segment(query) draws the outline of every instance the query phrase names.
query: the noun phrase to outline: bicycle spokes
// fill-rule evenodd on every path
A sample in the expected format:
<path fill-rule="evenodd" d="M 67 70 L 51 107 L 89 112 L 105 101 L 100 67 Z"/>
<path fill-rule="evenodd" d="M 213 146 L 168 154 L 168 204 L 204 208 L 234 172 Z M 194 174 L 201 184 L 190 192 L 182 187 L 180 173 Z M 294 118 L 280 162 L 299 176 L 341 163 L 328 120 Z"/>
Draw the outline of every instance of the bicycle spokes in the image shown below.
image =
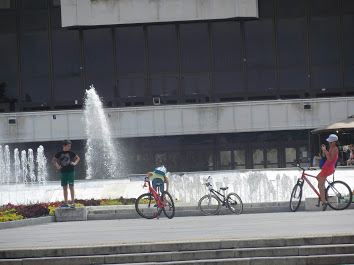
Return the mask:
<path fill-rule="evenodd" d="M 352 195 L 350 187 L 345 183 L 341 181 L 336 181 L 332 183 L 328 183 L 328 186 L 326 190 L 326 199 L 328 203 L 329 206 L 333 209 L 338 210 L 342 210 L 347 208 L 350 204 L 352 199 Z"/>

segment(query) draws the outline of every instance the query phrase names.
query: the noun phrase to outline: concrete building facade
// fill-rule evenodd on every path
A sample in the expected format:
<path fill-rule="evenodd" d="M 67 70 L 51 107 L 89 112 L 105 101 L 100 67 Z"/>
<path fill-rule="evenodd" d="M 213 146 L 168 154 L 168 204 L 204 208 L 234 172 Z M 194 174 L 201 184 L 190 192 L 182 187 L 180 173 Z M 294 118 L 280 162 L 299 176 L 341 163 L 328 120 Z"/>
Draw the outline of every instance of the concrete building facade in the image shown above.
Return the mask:
<path fill-rule="evenodd" d="M 319 138 L 310 134 L 312 129 L 345 119 L 354 114 L 354 37 L 354 2 L 348 0 L 123 0 L 0 0 L 0 142 L 16 149 L 36 148 L 40 144 L 45 147 L 47 157 L 51 157 L 61 148 L 60 141 L 67 138 L 74 141 L 74 148 L 82 158 L 86 136 L 82 122 L 84 93 L 93 83 L 103 101 L 114 139 L 125 160 L 126 174 L 143 173 L 162 163 L 171 171 L 190 171 L 289 167 L 294 161 L 309 165 L 318 150 Z M 343 144 L 348 144 L 354 139 L 344 132 L 338 132 Z M 77 171 L 84 177 L 84 162 Z M 342 150 L 341 159 L 343 164 L 347 154 Z"/>

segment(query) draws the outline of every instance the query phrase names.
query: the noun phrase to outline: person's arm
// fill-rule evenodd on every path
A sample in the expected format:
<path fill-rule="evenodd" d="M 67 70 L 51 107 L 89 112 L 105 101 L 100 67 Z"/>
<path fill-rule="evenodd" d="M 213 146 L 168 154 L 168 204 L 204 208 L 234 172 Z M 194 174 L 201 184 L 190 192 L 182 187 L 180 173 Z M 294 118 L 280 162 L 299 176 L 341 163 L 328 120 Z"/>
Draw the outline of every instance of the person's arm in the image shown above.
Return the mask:
<path fill-rule="evenodd" d="M 325 146 L 324 145 L 323 144 L 322 149 L 324 153 L 325 154 L 328 161 L 331 162 L 337 154 L 338 152 L 338 148 L 336 147 L 335 149 L 334 147 L 330 155 L 329 156 L 329 152 L 327 151 Z M 323 147 L 324 146 L 324 148 Z"/>
<path fill-rule="evenodd" d="M 165 177 L 166 189 L 167 192 L 169 187 L 169 182 L 167 177 Z"/>
<path fill-rule="evenodd" d="M 148 172 L 147 175 L 147 179 L 150 180 L 151 175 L 152 177 L 153 172 Z"/>
<path fill-rule="evenodd" d="M 71 165 L 76 166 L 80 160 L 80 158 L 77 154 L 74 158 L 74 161 L 71 162 Z"/>
<path fill-rule="evenodd" d="M 52 162 L 54 166 L 58 169 L 61 169 L 61 167 L 57 162 L 57 158 L 55 157 L 53 157 Z"/>

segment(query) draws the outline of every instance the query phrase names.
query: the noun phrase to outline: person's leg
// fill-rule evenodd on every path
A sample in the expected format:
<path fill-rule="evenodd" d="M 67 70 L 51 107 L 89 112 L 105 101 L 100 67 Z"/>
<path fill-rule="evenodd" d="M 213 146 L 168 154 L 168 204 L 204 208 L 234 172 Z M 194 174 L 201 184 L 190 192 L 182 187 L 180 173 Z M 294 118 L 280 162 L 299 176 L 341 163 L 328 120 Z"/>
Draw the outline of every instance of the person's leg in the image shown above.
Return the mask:
<path fill-rule="evenodd" d="M 158 183 L 160 183 L 160 189 L 161 193 L 164 192 L 164 181 L 162 179 L 158 179 Z"/>
<path fill-rule="evenodd" d="M 68 182 L 70 191 L 71 199 L 71 204 L 72 202 L 71 206 L 74 207 L 75 207 L 75 200 L 74 183 L 75 175 L 75 171 L 73 171 L 68 173 Z"/>
<path fill-rule="evenodd" d="M 63 188 L 64 200 L 64 204 L 68 204 L 68 197 L 67 184 L 66 186 L 62 186 Z"/>
<path fill-rule="evenodd" d="M 157 191 L 157 186 L 158 180 L 156 177 L 152 182 L 153 189 L 156 191 Z"/>
<path fill-rule="evenodd" d="M 69 185 L 69 186 L 71 197 L 72 204 L 75 204 L 75 199 L 74 195 L 75 195 L 74 189 L 74 185 Z"/>
<path fill-rule="evenodd" d="M 64 205 L 63 206 L 67 205 L 68 201 L 68 196 L 67 185 L 68 185 L 67 181 L 67 177 L 66 173 L 61 173 L 61 185 L 63 188 L 64 201 Z"/>
<path fill-rule="evenodd" d="M 326 203 L 325 196 L 325 192 L 324 188 L 325 178 L 324 178 L 319 175 L 320 176 L 317 176 L 318 183 L 318 187 L 320 194 L 320 196 L 322 204 L 323 205 L 327 204 Z"/>

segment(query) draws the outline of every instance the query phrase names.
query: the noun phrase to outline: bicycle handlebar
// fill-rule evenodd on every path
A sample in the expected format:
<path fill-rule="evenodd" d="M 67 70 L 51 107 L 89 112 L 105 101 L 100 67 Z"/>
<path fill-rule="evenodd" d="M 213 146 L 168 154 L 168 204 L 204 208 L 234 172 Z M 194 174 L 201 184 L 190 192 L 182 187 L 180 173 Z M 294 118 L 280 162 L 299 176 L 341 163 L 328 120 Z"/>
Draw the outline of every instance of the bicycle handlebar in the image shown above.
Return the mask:
<path fill-rule="evenodd" d="M 304 171 L 307 170 L 316 170 L 310 167 L 305 168 L 300 166 L 300 164 L 294 163 L 290 164 L 292 165 L 299 168 Z"/>
<path fill-rule="evenodd" d="M 211 182 L 210 184 L 211 180 L 211 176 L 209 176 L 206 180 L 204 184 L 204 186 L 205 184 L 207 188 L 208 187 L 212 186 Z"/>

